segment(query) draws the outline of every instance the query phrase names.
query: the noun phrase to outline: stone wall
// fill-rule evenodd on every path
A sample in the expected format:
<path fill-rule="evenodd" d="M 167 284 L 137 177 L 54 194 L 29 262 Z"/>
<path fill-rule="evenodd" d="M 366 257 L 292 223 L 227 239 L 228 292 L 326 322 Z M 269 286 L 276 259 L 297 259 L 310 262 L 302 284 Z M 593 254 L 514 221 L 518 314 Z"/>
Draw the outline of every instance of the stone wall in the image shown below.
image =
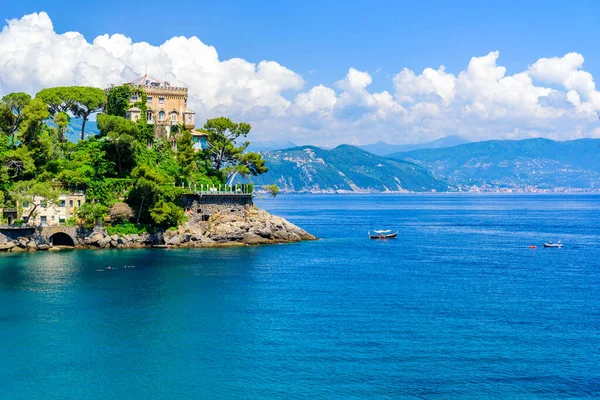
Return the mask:
<path fill-rule="evenodd" d="M 222 215 L 227 215 L 241 217 L 245 217 L 246 208 L 253 205 L 251 194 L 197 194 L 193 195 L 184 195 L 183 200 L 183 206 L 189 222 L 205 222 L 214 214 L 219 213 Z"/>

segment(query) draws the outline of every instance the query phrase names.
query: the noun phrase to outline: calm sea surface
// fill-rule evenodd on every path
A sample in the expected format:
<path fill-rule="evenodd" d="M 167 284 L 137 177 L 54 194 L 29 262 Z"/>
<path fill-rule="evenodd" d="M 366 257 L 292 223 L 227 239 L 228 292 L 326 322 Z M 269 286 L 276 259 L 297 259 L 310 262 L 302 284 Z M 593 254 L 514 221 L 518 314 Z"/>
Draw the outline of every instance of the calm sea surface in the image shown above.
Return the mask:
<path fill-rule="evenodd" d="M 186 250 L 116 250 L 0 255 L 0 397 L 9 399 L 298 398 L 595 398 L 600 397 L 600 196 L 374 195 L 305 195 L 261 200 L 259 205 L 303 227 L 323 240 L 298 244 L 228 249 Z M 400 230 L 396 241 L 367 240 L 367 230 L 382 228 Z M 541 249 L 544 240 L 563 240 L 564 249 Z M 109 265 L 118 269 L 98 272 Z"/>

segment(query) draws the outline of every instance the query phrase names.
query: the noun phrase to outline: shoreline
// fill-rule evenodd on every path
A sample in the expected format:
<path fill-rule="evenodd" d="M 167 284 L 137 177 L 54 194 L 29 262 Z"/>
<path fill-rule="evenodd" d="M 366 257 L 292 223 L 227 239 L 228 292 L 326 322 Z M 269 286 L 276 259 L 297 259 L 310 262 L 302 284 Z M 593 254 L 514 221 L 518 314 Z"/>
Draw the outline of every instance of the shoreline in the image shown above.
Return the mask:
<path fill-rule="evenodd" d="M 568 192 L 491 192 L 493 191 L 485 192 L 460 192 L 456 191 L 440 192 L 404 192 L 399 191 L 377 192 L 325 192 L 285 192 L 281 191 L 278 196 L 299 196 L 304 195 L 308 196 L 313 195 L 358 195 L 362 196 L 371 195 L 381 195 L 385 196 L 390 195 L 440 195 L 444 196 L 451 195 L 500 195 L 504 196 L 521 195 L 600 195 L 600 191 Z"/>
<path fill-rule="evenodd" d="M 23 252 L 92 249 L 174 248 L 212 248 L 235 247 L 294 243 L 305 241 L 317 240 L 317 238 L 304 230 L 284 219 L 257 208 L 247 209 L 243 216 L 217 214 L 211 221 L 198 221 L 193 218 L 175 230 L 161 230 L 152 233 L 109 235 L 105 227 L 98 227 L 90 229 L 67 227 L 35 228 L 33 234 L 30 230 L 16 231 L 0 231 L 0 252 L 19 253 Z"/>

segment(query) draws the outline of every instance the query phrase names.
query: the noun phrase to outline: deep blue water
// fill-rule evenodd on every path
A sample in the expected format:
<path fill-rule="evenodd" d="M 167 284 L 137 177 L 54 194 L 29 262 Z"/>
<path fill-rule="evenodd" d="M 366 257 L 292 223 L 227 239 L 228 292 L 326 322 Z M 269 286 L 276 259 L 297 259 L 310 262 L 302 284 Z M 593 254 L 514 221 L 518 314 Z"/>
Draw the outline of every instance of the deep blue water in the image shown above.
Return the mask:
<path fill-rule="evenodd" d="M 368 195 L 305 195 L 261 200 L 259 205 L 294 222 L 323 239 L 316 242 L 244 248 L 193 250 L 116 250 L 0 255 L 0 397 L 12 399 L 241 398 L 599 398 L 600 392 L 600 196 Z M 381 228 L 399 229 L 399 239 L 385 242 L 367 239 L 367 230 Z M 544 240 L 563 240 L 564 249 L 542 249 Z M 99 272 L 108 265 L 121 269 Z"/>

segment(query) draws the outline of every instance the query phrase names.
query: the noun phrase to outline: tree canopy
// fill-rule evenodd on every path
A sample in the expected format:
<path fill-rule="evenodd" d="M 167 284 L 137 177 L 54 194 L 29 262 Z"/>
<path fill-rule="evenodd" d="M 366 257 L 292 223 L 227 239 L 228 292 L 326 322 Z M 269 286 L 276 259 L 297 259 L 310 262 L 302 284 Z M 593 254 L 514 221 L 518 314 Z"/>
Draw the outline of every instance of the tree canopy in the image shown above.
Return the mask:
<path fill-rule="evenodd" d="M 58 193 L 79 190 L 86 192 L 86 201 L 77 211 L 79 222 L 86 226 L 107 223 L 120 223 L 130 221 L 162 227 L 176 226 L 185 219 L 180 202 L 182 194 L 202 185 L 230 185 L 237 176 L 259 175 L 268 169 L 260 153 L 246 152 L 251 125 L 241 122 L 234 122 L 224 117 L 208 120 L 202 129 L 208 134 L 208 149 L 199 151 L 194 148 L 192 134 L 182 127 L 175 128 L 165 137 L 155 136 L 154 127 L 143 118 L 136 122 L 125 119 L 125 112 L 131 105 L 131 89 L 128 85 L 113 88 L 107 98 L 103 90 L 89 87 L 74 86 L 43 89 L 33 98 L 25 93 L 11 93 L 0 99 L 0 202 L 13 208 L 28 203 L 29 217 L 38 212 L 42 203 L 56 201 Z M 75 143 L 66 140 L 66 132 L 72 117 L 80 117 L 83 121 L 81 140 Z M 84 135 L 85 123 L 94 112 L 100 133 L 87 139 Z"/>
<path fill-rule="evenodd" d="M 244 123 L 234 123 L 229 118 L 223 117 L 208 120 L 204 125 L 203 129 L 208 135 L 208 155 L 214 169 L 218 171 L 222 171 L 226 181 L 232 181 L 238 173 L 243 176 L 258 175 L 267 172 L 268 168 L 266 167 L 264 158 L 259 153 L 249 152 L 245 152 L 250 143 L 245 140 L 251 129 L 250 124 Z"/>

